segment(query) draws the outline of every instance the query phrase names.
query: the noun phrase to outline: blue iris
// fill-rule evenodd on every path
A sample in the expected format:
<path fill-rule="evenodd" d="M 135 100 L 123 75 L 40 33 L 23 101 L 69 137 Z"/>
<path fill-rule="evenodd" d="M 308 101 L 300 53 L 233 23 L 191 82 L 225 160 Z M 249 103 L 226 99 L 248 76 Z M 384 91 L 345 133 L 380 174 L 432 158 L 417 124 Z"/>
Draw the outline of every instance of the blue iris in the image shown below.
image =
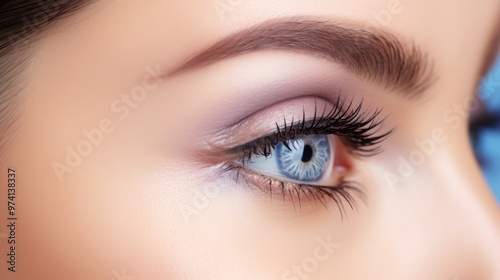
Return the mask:
<path fill-rule="evenodd" d="M 293 180 L 310 182 L 320 180 L 330 160 L 330 150 L 328 138 L 326 135 L 321 135 L 317 136 L 310 136 L 288 141 L 288 145 L 290 149 L 280 142 L 276 147 L 276 158 L 280 172 Z"/>

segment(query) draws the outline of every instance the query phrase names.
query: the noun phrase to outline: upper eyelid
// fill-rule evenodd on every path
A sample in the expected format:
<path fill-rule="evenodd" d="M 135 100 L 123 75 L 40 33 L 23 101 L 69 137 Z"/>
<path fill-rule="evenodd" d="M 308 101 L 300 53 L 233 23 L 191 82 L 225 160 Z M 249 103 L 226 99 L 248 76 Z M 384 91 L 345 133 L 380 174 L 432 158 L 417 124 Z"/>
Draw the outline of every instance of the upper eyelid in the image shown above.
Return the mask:
<path fill-rule="evenodd" d="M 272 148 L 279 142 L 286 142 L 286 140 L 291 140 L 297 137 L 315 134 L 321 134 L 321 131 L 313 131 L 317 128 L 321 128 L 329 119 L 324 118 L 333 118 L 334 122 L 338 116 L 338 122 L 348 122 L 340 125 L 351 125 L 352 128 L 361 129 L 357 131 L 352 131 L 353 135 L 341 135 L 334 133 L 327 133 L 343 137 L 358 137 L 359 143 L 353 143 L 349 146 L 349 139 L 341 139 L 355 155 L 372 155 L 381 151 L 377 145 L 391 135 L 394 129 L 374 135 L 380 130 L 386 118 L 377 119 L 382 111 L 375 109 L 372 114 L 367 117 L 367 111 L 361 112 L 362 102 L 349 112 L 352 107 L 352 100 L 346 109 L 343 104 L 339 107 L 339 102 L 334 106 L 333 111 L 325 115 L 325 110 L 317 119 L 317 113 L 316 106 L 313 120 L 306 121 L 304 117 L 301 121 L 287 125 L 285 119 L 281 127 L 276 123 L 276 132 L 262 136 L 244 144 L 225 150 L 226 155 L 246 153 L 245 156 L 250 157 L 248 150 L 255 149 L 256 145 Z M 337 130 L 342 133 L 342 127 L 335 127 L 331 123 L 330 132 Z M 262 150 L 254 153 L 262 152 L 265 155 L 270 151 Z M 347 117 L 348 120 L 342 119 Z M 366 128 L 361 128 L 367 126 Z"/>
<path fill-rule="evenodd" d="M 309 103 L 314 106 L 308 106 L 304 103 L 301 103 L 300 111 L 293 112 L 297 117 L 297 119 L 302 118 L 304 113 L 308 111 L 307 107 L 315 108 L 319 103 L 319 107 L 323 107 L 331 102 L 329 100 L 323 97 L 314 95 L 307 95 L 305 96 L 301 96 L 288 100 L 269 105 L 265 108 L 254 112 L 247 116 L 230 125 L 223 130 L 218 132 L 210 137 L 211 146 L 230 147 L 235 147 L 248 142 L 249 141 L 242 141 L 235 136 L 238 131 L 245 131 L 245 139 L 255 139 L 273 134 L 276 129 L 275 123 L 277 120 L 282 121 L 284 116 L 285 117 L 293 118 L 293 115 L 285 116 L 279 112 L 282 104 L 286 105 L 288 102 L 296 100 L 300 101 L 304 99 L 311 99 L 314 101 Z M 257 128 L 256 122 L 257 124 L 266 123 L 266 128 Z M 262 116 L 264 110 L 267 111 L 271 111 Z M 272 120 L 272 115 L 276 115 L 276 119 Z M 340 98 L 340 93 L 336 99 Z"/>

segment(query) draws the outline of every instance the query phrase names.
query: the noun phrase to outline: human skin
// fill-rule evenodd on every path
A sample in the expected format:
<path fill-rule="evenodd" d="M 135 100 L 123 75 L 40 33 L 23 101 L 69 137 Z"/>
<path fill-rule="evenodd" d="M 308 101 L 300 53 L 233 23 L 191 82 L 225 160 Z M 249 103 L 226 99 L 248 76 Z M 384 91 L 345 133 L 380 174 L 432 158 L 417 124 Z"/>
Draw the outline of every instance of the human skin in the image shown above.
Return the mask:
<path fill-rule="evenodd" d="M 500 279 L 500 211 L 480 172 L 469 143 L 466 111 L 456 107 L 471 99 L 481 74 L 484 59 L 500 14 L 500 2 L 493 0 L 471 1 L 402 1 L 388 22 L 378 23 L 372 14 L 388 8 L 390 1 L 168 1 L 99 1 L 57 25 L 41 38 L 25 76 L 29 84 L 23 89 L 22 123 L 9 149 L 8 159 L 1 170 L 1 182 L 7 182 L 7 167 L 17 170 L 17 272 L 8 272 L 4 261 L 0 273 L 2 279 L 118 279 L 121 273 L 143 279 Z M 327 89 L 322 97 L 332 104 L 339 89 L 349 97 L 383 110 L 384 128 L 397 128 L 381 145 L 382 153 L 368 157 L 357 157 L 337 146 L 349 163 L 348 177 L 359 181 L 366 195 L 365 203 L 357 196 L 355 210 L 347 210 L 343 219 L 333 200 L 324 205 L 301 201 L 301 210 L 288 201 L 274 199 L 254 185 L 235 180 L 231 171 L 220 173 L 222 156 L 206 147 L 222 138 L 236 137 L 246 143 L 274 129 L 276 120 L 306 110 L 311 118 L 315 89 Z M 290 17 L 381 29 L 427 53 L 437 78 L 419 100 L 404 98 L 400 89 L 391 89 L 344 69 L 337 62 L 313 55 L 276 49 L 241 54 L 204 66 L 169 75 L 189 59 L 233 32 L 270 20 Z M 54 162 L 65 164 L 68 146 L 73 149 L 86 138 L 82 132 L 104 127 L 101 140 L 69 172 L 55 173 Z M 417 143 L 436 136 L 436 129 L 441 132 L 434 148 L 408 176 L 394 185 L 388 183 L 387 174 L 397 174 L 401 159 L 420 149 Z M 251 114 L 260 120 L 230 131 L 223 130 Z M 138 85 L 148 90 L 143 101 L 125 100 Z M 214 7 L 222 2 L 232 7 L 221 14 Z M 302 267 L 311 257 L 317 265 Z M 7 254 L 3 239 L 0 253 Z M 6 220 L 6 210 L 1 211 L 2 222 Z"/>

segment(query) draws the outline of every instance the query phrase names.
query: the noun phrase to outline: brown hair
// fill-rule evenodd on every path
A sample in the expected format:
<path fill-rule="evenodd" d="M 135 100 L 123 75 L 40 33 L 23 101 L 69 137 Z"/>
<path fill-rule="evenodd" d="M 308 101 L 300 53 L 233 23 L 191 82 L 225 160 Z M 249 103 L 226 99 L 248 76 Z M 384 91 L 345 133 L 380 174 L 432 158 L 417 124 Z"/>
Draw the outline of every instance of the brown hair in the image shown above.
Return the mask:
<path fill-rule="evenodd" d="M 34 47 L 37 36 L 61 19 L 74 13 L 92 2 L 92 0 L 4 0 L 0 2 L 0 157 L 3 158 L 5 147 L 10 140 L 16 126 L 19 122 L 19 115 L 18 104 L 22 97 L 21 93 L 24 83 L 22 77 L 28 61 L 33 53 L 31 50 Z"/>

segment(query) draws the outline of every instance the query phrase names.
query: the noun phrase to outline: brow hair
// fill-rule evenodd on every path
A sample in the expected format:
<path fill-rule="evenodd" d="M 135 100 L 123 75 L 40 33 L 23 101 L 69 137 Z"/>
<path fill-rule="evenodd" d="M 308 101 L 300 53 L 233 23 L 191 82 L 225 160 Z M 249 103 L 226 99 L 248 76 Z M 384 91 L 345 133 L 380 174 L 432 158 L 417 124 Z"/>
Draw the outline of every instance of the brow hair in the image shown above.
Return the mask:
<path fill-rule="evenodd" d="M 27 67 L 33 54 L 37 39 L 41 35 L 58 21 L 75 13 L 90 4 L 94 0 L 3 0 L 0 4 L 0 155 L 1 161 L 5 160 L 5 149 L 13 138 L 17 127 L 21 122 L 21 105 L 23 97 L 22 91 L 27 82 L 25 76 Z"/>
<path fill-rule="evenodd" d="M 232 34 L 211 46 L 188 61 L 175 71 L 174 74 L 185 70 L 199 67 L 238 55 L 251 52 L 273 49 L 279 49 L 316 55 L 332 60 L 338 63 L 349 71 L 368 79 L 379 83 L 389 88 L 397 90 L 407 97 L 415 97 L 430 87 L 436 78 L 433 68 L 433 64 L 425 53 L 411 42 L 404 44 L 392 34 L 378 29 L 368 30 L 349 25 L 333 23 L 325 21 L 311 20 L 296 18 L 285 18 L 266 22 Z"/>

